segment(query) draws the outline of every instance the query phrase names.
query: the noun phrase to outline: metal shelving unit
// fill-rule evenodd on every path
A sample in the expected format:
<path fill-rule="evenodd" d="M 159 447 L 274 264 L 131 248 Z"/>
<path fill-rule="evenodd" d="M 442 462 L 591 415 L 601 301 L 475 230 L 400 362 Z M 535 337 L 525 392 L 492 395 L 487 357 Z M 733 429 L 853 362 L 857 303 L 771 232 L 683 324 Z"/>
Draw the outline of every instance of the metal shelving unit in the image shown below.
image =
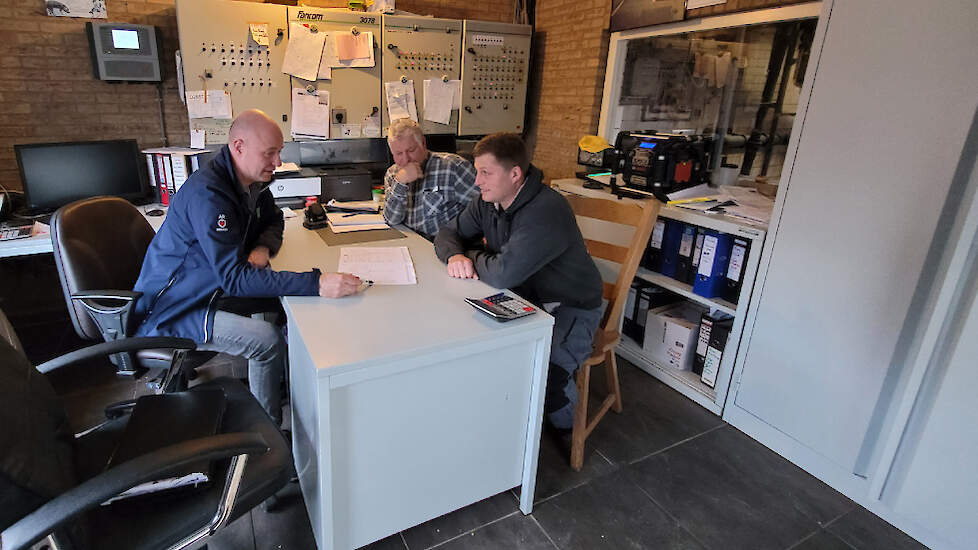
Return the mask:
<path fill-rule="evenodd" d="M 670 291 L 702 306 L 734 316 L 734 323 L 726 345 L 714 389 L 702 382 L 699 376 L 689 371 L 681 371 L 655 361 L 635 342 L 624 336 L 617 350 L 620 355 L 651 375 L 717 415 L 721 415 L 732 380 L 732 375 L 739 350 L 750 297 L 753 289 L 766 230 L 764 226 L 748 222 L 729 216 L 704 214 L 693 210 L 670 206 L 664 206 L 659 216 L 743 237 L 751 241 L 743 285 L 736 304 L 717 298 L 705 298 L 694 293 L 690 285 L 640 267 L 636 277 Z M 581 180 L 573 179 L 552 180 L 551 185 L 562 192 L 618 201 L 607 189 L 595 190 L 583 188 Z"/>

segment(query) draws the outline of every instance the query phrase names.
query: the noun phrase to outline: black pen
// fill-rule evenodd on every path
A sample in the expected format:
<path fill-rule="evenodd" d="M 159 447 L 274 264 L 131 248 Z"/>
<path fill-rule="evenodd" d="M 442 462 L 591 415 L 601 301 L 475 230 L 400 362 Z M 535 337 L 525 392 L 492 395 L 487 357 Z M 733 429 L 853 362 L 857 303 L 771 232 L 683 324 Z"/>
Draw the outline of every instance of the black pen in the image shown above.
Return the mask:
<path fill-rule="evenodd" d="M 353 213 L 345 214 L 342 216 L 343 218 L 355 216 L 361 214 L 360 212 L 355 212 Z"/>

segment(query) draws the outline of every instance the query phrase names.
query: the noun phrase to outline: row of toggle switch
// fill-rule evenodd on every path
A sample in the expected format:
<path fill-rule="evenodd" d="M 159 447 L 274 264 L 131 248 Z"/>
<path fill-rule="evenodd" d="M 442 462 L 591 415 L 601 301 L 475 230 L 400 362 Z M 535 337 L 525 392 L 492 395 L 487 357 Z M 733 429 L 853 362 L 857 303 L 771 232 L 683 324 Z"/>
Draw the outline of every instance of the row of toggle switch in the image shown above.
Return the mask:
<path fill-rule="evenodd" d="M 246 88 L 269 88 L 273 87 L 273 79 L 264 79 L 260 78 L 256 80 L 253 78 L 249 81 L 243 77 L 240 83 L 236 81 L 224 81 L 224 87 L 227 88 L 237 87 Z"/>
<path fill-rule="evenodd" d="M 202 46 L 201 53 L 205 53 L 209 51 L 211 53 L 233 53 L 237 52 L 242 54 L 246 53 L 250 55 L 257 52 L 260 56 L 263 52 L 266 56 L 266 57 L 270 55 L 267 47 L 257 46 L 249 46 L 246 51 L 245 46 L 240 46 L 236 47 L 232 42 L 227 46 L 223 43 L 219 44 L 213 43 L 207 44 L 202 42 Z"/>
<path fill-rule="evenodd" d="M 225 58 L 221 57 L 221 64 L 223 66 L 258 67 L 268 69 L 270 66 L 270 62 L 266 59 L 258 58 L 257 60 L 253 57 L 246 60 L 245 58 Z"/>

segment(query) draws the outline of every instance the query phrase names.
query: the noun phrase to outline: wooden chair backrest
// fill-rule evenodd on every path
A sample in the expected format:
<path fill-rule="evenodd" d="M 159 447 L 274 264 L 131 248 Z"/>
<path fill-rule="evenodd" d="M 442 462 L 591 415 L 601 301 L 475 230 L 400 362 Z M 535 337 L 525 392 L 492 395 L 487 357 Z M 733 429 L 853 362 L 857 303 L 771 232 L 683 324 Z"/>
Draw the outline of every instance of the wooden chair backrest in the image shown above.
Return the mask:
<path fill-rule="evenodd" d="M 586 245 L 592 257 L 601 258 L 621 265 L 615 284 L 604 282 L 604 296 L 609 302 L 601 322 L 602 331 L 616 331 L 627 300 L 628 293 L 661 208 L 661 202 L 653 199 L 638 203 L 630 201 L 585 197 L 577 195 L 566 196 L 576 216 L 595 219 L 631 226 L 636 228 L 628 248 L 616 244 L 585 238 Z"/>

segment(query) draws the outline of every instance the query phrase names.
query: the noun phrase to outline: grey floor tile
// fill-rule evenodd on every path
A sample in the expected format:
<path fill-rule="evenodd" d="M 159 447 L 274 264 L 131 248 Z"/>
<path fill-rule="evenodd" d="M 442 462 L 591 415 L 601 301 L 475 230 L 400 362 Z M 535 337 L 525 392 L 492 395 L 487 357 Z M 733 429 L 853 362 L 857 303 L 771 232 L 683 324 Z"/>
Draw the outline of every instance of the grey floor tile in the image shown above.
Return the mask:
<path fill-rule="evenodd" d="M 623 403 L 623 413 L 608 412 L 589 437 L 588 442 L 609 459 L 618 464 L 629 463 L 723 424 L 721 419 L 638 368 L 619 357 L 618 366 Z M 600 395 L 604 395 L 604 377 L 603 368 L 597 368 L 592 375 L 592 381 Z"/>
<path fill-rule="evenodd" d="M 534 502 L 539 502 L 567 490 L 585 483 L 594 478 L 612 472 L 616 467 L 601 455 L 595 452 L 592 445 L 586 445 L 584 465 L 580 472 L 575 472 L 570 468 L 569 459 L 569 451 L 562 446 L 553 435 L 548 432 L 544 432 L 541 438 L 535 489 L 534 494 Z M 516 495 L 520 495 L 520 488 L 516 488 Z"/>
<path fill-rule="evenodd" d="M 400 534 L 396 534 L 362 547 L 358 550 L 408 550 Z"/>
<path fill-rule="evenodd" d="M 578 550 L 607 549 L 612 550 L 666 548 L 671 549 L 704 549 L 701 544 L 658 506 L 634 483 L 628 471 L 620 470 L 565 493 L 539 505 L 533 513 L 545 531 L 561 550 Z"/>
<path fill-rule="evenodd" d="M 857 550 L 913 550 L 926 549 L 927 547 L 923 545 L 862 507 L 858 507 L 830 525 L 826 529 L 836 535 Z"/>
<path fill-rule="evenodd" d="M 301 550 L 312 549 L 316 547 L 315 540 L 308 517 L 306 508 L 297 483 L 291 483 L 278 493 L 279 499 L 278 505 L 273 512 L 267 512 L 258 507 L 252 510 L 252 519 L 254 527 L 256 550 Z"/>
<path fill-rule="evenodd" d="M 712 548 L 784 549 L 797 542 L 823 525 L 850 510 L 855 505 L 842 495 L 738 431 L 730 427 L 724 427 L 636 463 L 632 468 L 639 483 L 651 497 L 699 539 Z"/>
<path fill-rule="evenodd" d="M 207 540 L 207 544 L 208 550 L 255 550 L 255 539 L 251 514 L 249 513 L 242 516 L 230 524 Z"/>
<path fill-rule="evenodd" d="M 850 546 L 834 535 L 824 530 L 819 530 L 813 535 L 805 539 L 801 542 L 791 547 L 789 550 L 853 550 Z"/>
<path fill-rule="evenodd" d="M 485 526 L 471 533 L 463 535 L 437 547 L 440 550 L 496 550 L 500 549 L 515 550 L 556 550 L 550 541 L 532 518 L 521 514 L 514 514 L 494 523 Z M 411 550 L 417 550 L 412 545 Z"/>
<path fill-rule="evenodd" d="M 518 510 L 518 503 L 511 492 L 507 491 L 437 518 L 407 530 L 403 534 L 409 548 L 413 550 L 418 549 L 425 549 L 504 517 Z"/>

